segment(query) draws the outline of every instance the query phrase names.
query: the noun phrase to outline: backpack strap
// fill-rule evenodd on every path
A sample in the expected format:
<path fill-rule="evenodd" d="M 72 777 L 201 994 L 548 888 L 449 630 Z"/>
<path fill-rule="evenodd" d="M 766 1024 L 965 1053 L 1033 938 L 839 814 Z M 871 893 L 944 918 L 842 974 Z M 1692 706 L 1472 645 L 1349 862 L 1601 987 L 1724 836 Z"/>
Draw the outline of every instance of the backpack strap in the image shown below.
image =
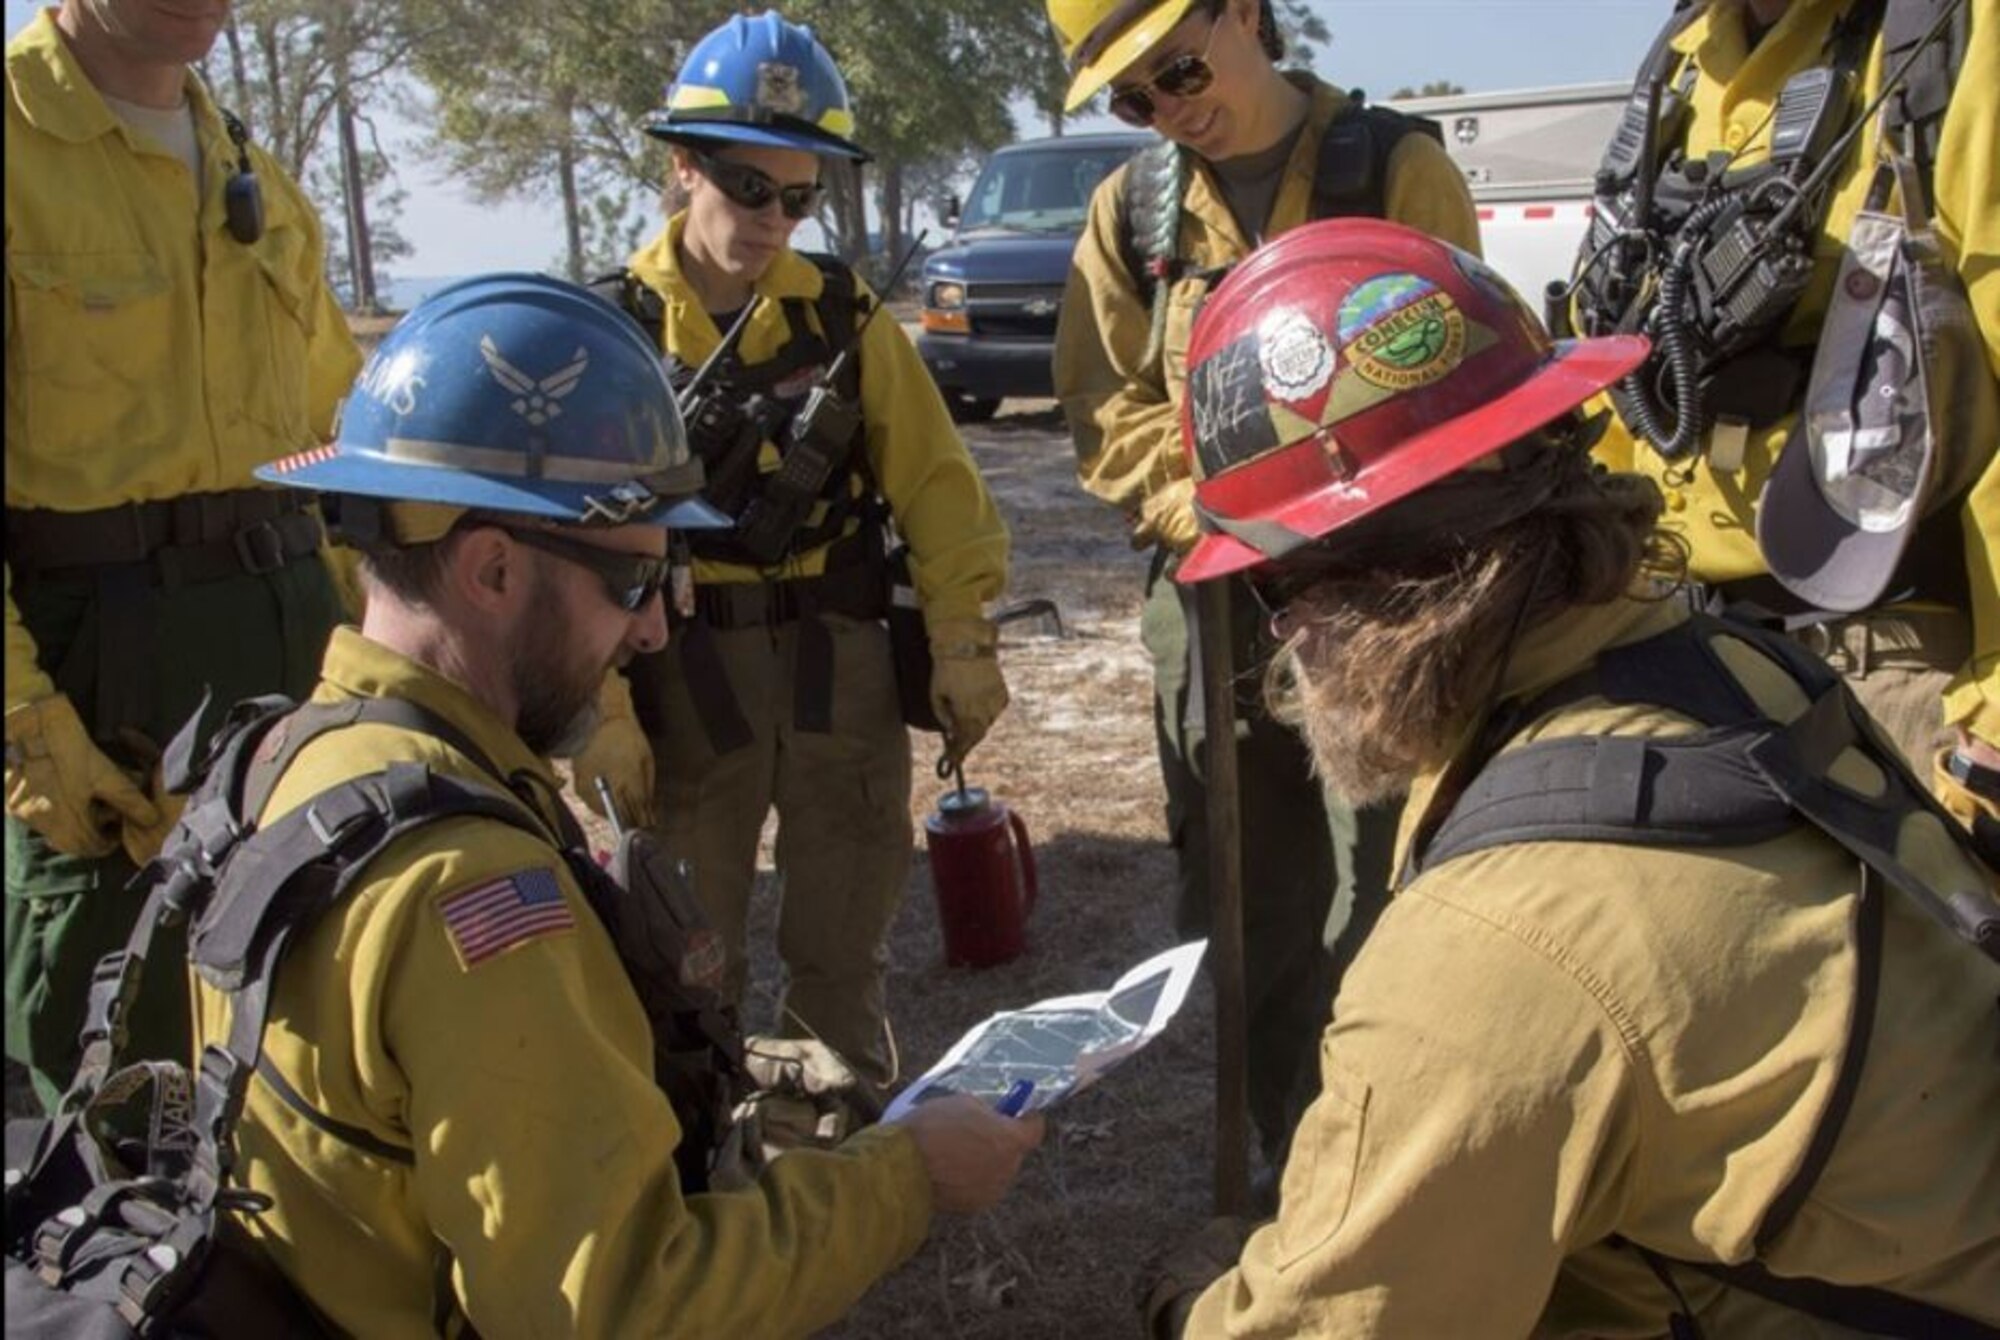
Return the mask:
<path fill-rule="evenodd" d="M 875 300 L 862 296 L 853 268 L 836 256 L 815 252 L 801 252 L 819 270 L 823 281 L 821 293 L 814 301 L 815 312 L 830 359 L 836 359 L 854 345 L 859 324 L 867 318 L 875 306 Z M 856 348 L 838 387 L 843 395 L 858 399 L 860 392 L 860 350 Z"/>
<path fill-rule="evenodd" d="M 1698 613 L 1667 633 L 1603 653 L 1589 669 L 1495 719 L 1452 775 L 1441 820 L 1420 827 L 1405 877 L 1467 852 L 1520 841 L 1606 841 L 1645 846 L 1729 846 L 1768 840 L 1800 821 L 1816 827 L 1990 958 L 2000 961 L 2000 907 L 1992 898 L 1984 868 L 1954 822 L 1879 733 L 1830 668 L 1788 637 Z M 1564 704 L 1590 697 L 1628 705 L 1657 705 L 1705 725 L 1701 733 L 1670 739 L 1574 736 L 1499 751 L 1522 727 Z M 1762 656 L 1804 692 L 1809 708 L 1787 722 L 1774 721 L 1732 670 L 1724 655 Z M 1919 808 L 1932 814 L 1961 857 L 1921 875 L 1898 855 L 1898 837 L 1906 817 Z M 1827 770 L 1850 747 L 1869 758 L 1884 774 L 1882 794 L 1868 798 L 1832 782 Z M 1722 639 L 1742 646 L 1740 653 L 1717 650 Z"/>
<path fill-rule="evenodd" d="M 629 266 L 591 279 L 585 286 L 590 292 L 624 312 L 636 322 L 651 345 L 658 347 L 665 318 L 665 299 L 639 279 Z"/>
<path fill-rule="evenodd" d="M 1165 339 L 1166 291 L 1197 268 L 1179 255 L 1179 232 L 1193 156 L 1172 141 L 1163 139 L 1132 156 L 1120 183 L 1116 231 L 1119 256 L 1141 302 L 1152 310 L 1147 360 L 1157 355 Z M 1433 120 L 1366 104 L 1364 95 L 1355 90 L 1348 105 L 1325 128 L 1320 137 L 1307 215 L 1310 222 L 1337 217 L 1384 217 L 1388 161 L 1405 135 L 1423 133 L 1442 145 L 1442 128 Z M 1230 266 L 1200 271 L 1209 284 L 1221 281 Z"/>
<path fill-rule="evenodd" d="M 1937 154 L 1943 123 L 1957 77 L 1968 46 L 1972 6 L 1961 0 L 1889 0 L 1882 24 L 1882 67 L 1885 73 L 1896 68 L 1920 43 L 1949 7 L 1955 10 L 1940 38 L 1921 50 L 1902 84 L 1884 104 L 1884 135 L 1905 139 L 1904 150 L 1916 165 L 1923 194 L 1922 209 L 1927 216 L 1936 216 L 1934 181 Z"/>
<path fill-rule="evenodd" d="M 1389 159 L 1405 137 L 1412 134 L 1426 135 L 1442 147 L 1443 131 L 1435 120 L 1365 103 L 1357 91 L 1351 104 L 1326 129 L 1320 142 L 1308 216 L 1312 221 L 1341 217 L 1383 217 L 1386 209 L 1386 184 Z"/>

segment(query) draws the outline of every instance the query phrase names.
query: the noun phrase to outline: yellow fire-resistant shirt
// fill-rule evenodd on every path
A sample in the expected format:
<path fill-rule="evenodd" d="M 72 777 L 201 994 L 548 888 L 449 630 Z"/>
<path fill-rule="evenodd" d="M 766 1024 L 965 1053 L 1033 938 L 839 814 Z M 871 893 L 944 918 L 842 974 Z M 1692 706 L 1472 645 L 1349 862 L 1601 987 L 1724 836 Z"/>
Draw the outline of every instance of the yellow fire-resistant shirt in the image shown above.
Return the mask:
<path fill-rule="evenodd" d="M 1673 46 L 1697 68 L 1683 144 L 1690 160 L 1719 151 L 1736 155 L 1733 167 L 1751 167 L 1768 160 L 1773 103 L 1792 74 L 1826 63 L 1826 36 L 1849 5 L 1845 0 L 1796 0 L 1753 50 L 1747 47 L 1741 0 L 1715 4 L 1675 38 Z M 1942 129 L 1935 174 L 1936 226 L 1965 284 L 1995 377 L 2000 377 L 2000 11 L 1976 0 L 1969 7 L 1970 36 Z M 1688 481 L 1668 480 L 1669 465 L 1615 421 L 1596 452 L 1614 470 L 1640 472 L 1662 482 L 1670 508 L 1662 524 L 1686 537 L 1692 548 L 1692 576 L 1723 583 L 1768 571 L 1756 541 L 1755 510 L 1774 463 L 1797 419 L 1794 413 L 1767 428 L 1750 431 L 1740 471 L 1717 473 L 1703 454 Z M 1947 724 L 1963 725 L 1988 742 L 2000 744 L 2000 460 L 1998 453 L 1959 506 L 1971 599 L 1973 655 L 1948 687 L 1942 711 Z M 1816 342 L 1850 229 L 1874 179 L 1879 135 L 1871 123 L 1841 170 L 1814 246 L 1816 274 L 1779 338 L 1786 347 L 1809 347 Z M 1884 75 L 1879 34 L 1864 66 L 1860 98 L 1872 101 Z"/>
<path fill-rule="evenodd" d="M 748 1191 L 682 1196 L 672 1157 L 682 1131 L 652 1076 L 652 1033 L 610 941 L 553 849 L 518 830 L 489 820 L 450 819 L 421 828 L 377 859 L 344 901 L 294 944 L 280 969 L 265 1047 L 279 1074 L 317 1114 L 362 1133 L 362 1142 L 339 1139 L 307 1121 L 261 1078 L 252 1083 L 239 1142 L 243 1183 L 274 1198 L 255 1228 L 287 1275 L 345 1332 L 378 1340 L 433 1336 L 439 1260 L 449 1258 L 452 1304 L 485 1336 L 793 1337 L 830 1323 L 925 1237 L 931 1213 L 929 1184 L 913 1140 L 897 1128 L 871 1128 L 835 1151 L 786 1154 Z M 556 797 L 558 783 L 511 730 L 460 687 L 347 628 L 335 631 L 315 702 L 377 696 L 407 699 L 445 718 L 502 768 L 542 779 L 541 796 Z M 303 749 L 269 801 L 267 822 L 341 781 L 403 760 L 485 782 L 473 763 L 433 737 L 367 724 L 334 732 Z M 558 884 L 569 922 L 490 955 L 452 930 L 440 908 L 456 895 L 526 871 Z M 197 983 L 201 1039 L 226 1037 L 225 998 Z"/>
<path fill-rule="evenodd" d="M 264 198 L 265 232 L 255 244 L 239 244 L 226 231 L 223 190 L 239 159 L 209 95 L 191 74 L 186 82 L 204 167 L 199 184 L 169 149 L 123 125 L 94 89 L 45 10 L 8 44 L 5 145 L 5 506 L 77 511 L 255 486 L 253 468 L 330 435 L 335 410 L 361 362 L 324 276 L 322 229 L 308 201 L 273 158 L 253 143 L 249 153 Z M 5 608 L 7 703 L 12 706 L 53 692 L 9 593 Z"/>
<path fill-rule="evenodd" d="M 1797 1171 L 1831 1094 L 1855 1007 L 1858 863 L 1821 833 L 1801 827 L 1772 841 L 1726 849 L 1529 841 L 1470 853 L 1431 867 L 1395 896 L 1345 979 L 1321 1048 L 1322 1094 L 1301 1120 L 1283 1179 L 1280 1216 L 1249 1239 L 1239 1264 L 1200 1297 L 1186 1334 L 1192 1338 L 1664 1337 L 1673 1299 L 1618 1235 L 1672 1258 L 1742 1262 L 1770 1205 Z M 1763 1259 L 1772 1273 L 1882 1288 L 2000 1325 L 2000 1064 L 1999 968 L 1897 891 L 1886 890 L 1880 994 L 1853 1108 L 1815 1189 Z M 1505 697 L 1528 697 L 1585 666 L 1601 649 L 1655 635 L 1686 616 L 1670 606 L 1626 600 L 1568 614 L 1533 634 L 1506 674 Z M 1706 1336 L 1750 1340 L 1853 1335 L 1681 1269 L 1676 1276 Z M 1590 698 L 1533 722 L 1517 743 L 1582 734 L 1660 737 L 1691 734 L 1696 724 L 1656 707 Z M 1439 780 L 1433 773 L 1413 787 L 1403 841 Z"/>
<path fill-rule="evenodd" d="M 1093 197 L 1087 226 L 1076 247 L 1059 319 L 1054 360 L 1054 382 L 1073 436 L 1083 488 L 1126 513 L 1136 548 L 1158 540 L 1163 516 L 1191 508 L 1192 486 L 1181 437 L 1180 411 L 1190 327 L 1211 286 L 1193 274 L 1172 284 L 1161 350 L 1147 357 L 1153 318 L 1122 258 L 1119 240 L 1128 164 L 1102 182 Z M 1404 136 L 1387 159 L 1383 216 L 1478 254 L 1477 213 L 1461 173 L 1440 145 L 1420 133 Z M 1207 165 L 1196 158 L 1183 199 L 1177 255 L 1203 270 L 1241 262 L 1252 250 Z M 1350 102 L 1342 92 L 1307 76 L 1291 76 L 1312 94 L 1312 104 L 1286 167 L 1265 231 L 1266 241 L 1307 221 L 1322 135 Z M 1193 533 L 1170 523 L 1168 530 Z"/>
<path fill-rule="evenodd" d="M 900 533 L 910 546 L 915 583 L 928 621 L 976 619 L 1005 587 L 1009 544 L 1006 528 L 929 374 L 903 328 L 886 311 L 868 323 L 856 351 L 861 371 L 861 407 L 867 463 Z M 633 274 L 664 301 L 661 349 L 686 366 L 699 366 L 723 338 L 682 272 L 677 251 L 687 217 L 683 211 L 629 261 Z M 760 306 L 738 344 L 737 355 L 750 367 L 773 359 L 791 338 L 782 300 L 814 301 L 823 291 L 825 279 L 814 263 L 787 248 L 754 285 Z M 755 568 L 697 559 L 696 582 L 763 581 L 768 574 Z M 825 571 L 827 546 L 798 555 L 779 574 L 781 578 L 814 577 Z M 758 465 L 761 472 L 775 472 L 780 460 L 776 447 L 766 442 Z M 875 297 L 857 277 L 857 294 L 873 302 Z M 809 309 L 807 320 L 818 331 L 818 312 Z"/>

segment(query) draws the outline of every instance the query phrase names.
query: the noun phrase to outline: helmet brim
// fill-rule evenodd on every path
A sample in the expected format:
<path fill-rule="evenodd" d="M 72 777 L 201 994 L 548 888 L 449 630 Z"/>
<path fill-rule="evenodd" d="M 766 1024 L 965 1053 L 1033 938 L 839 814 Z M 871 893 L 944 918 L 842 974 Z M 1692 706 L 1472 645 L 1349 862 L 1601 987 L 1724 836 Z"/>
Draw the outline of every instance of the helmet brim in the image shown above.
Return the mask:
<path fill-rule="evenodd" d="M 260 480 L 284 486 L 418 503 L 433 503 L 541 517 L 579 525 L 591 515 L 591 497 L 606 494 L 604 485 L 556 483 L 542 478 L 531 491 L 525 481 L 458 469 L 397 467 L 392 474 L 384 470 L 382 459 L 364 453 L 343 453 L 327 448 L 258 467 L 254 473 Z M 733 524 L 730 518 L 697 495 L 669 502 L 633 517 L 630 523 L 693 530 L 725 529 Z"/>
<path fill-rule="evenodd" d="M 820 156 L 836 157 L 858 162 L 872 161 L 872 155 L 857 145 L 829 132 L 778 127 L 718 119 L 710 121 L 653 122 L 644 127 L 646 134 L 664 142 L 698 147 L 733 144 L 801 151 Z"/>
<path fill-rule="evenodd" d="M 1410 437 L 1351 476 L 1342 474 L 1320 443 L 1309 438 L 1199 486 L 1198 495 L 1226 491 L 1232 478 L 1247 479 L 1260 471 L 1317 472 L 1325 477 L 1322 486 L 1293 490 L 1285 504 L 1255 512 L 1225 504 L 1218 508 L 1230 516 L 1297 535 L 1301 546 L 1419 493 L 1422 489 L 1499 450 L 1578 407 L 1638 367 L 1648 355 L 1650 343 L 1638 335 L 1558 342 L 1553 357 L 1506 394 Z M 1206 533 L 1180 563 L 1174 580 L 1187 584 L 1236 573 L 1279 560 L 1231 534 Z"/>
<path fill-rule="evenodd" d="M 1110 43 L 1096 58 L 1075 72 L 1065 97 L 1065 112 L 1075 112 L 1125 70 L 1154 48 L 1192 10 L 1195 0 L 1168 0 L 1142 16 Z"/>

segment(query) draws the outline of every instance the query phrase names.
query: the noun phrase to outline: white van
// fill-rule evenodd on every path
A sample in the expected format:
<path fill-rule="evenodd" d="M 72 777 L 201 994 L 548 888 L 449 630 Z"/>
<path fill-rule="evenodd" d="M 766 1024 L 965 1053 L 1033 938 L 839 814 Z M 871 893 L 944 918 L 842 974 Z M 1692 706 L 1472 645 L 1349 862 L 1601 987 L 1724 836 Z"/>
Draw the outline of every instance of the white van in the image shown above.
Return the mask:
<path fill-rule="evenodd" d="M 1567 282 L 1591 217 L 1594 176 L 1632 90 L 1629 83 L 1609 82 L 1476 94 L 1407 99 L 1386 104 L 1407 113 L 1429 117 L 1441 125 L 1448 152 L 1465 173 L 1477 208 L 1485 259 L 1518 289 L 1538 313 L 1548 284 Z"/>

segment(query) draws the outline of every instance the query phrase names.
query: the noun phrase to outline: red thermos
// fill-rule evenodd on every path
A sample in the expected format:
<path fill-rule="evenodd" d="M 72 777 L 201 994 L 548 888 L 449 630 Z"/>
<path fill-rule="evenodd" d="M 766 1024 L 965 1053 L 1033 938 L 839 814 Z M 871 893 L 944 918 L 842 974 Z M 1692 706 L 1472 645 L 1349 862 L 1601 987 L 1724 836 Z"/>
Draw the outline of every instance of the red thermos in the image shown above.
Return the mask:
<path fill-rule="evenodd" d="M 1030 839 L 1022 819 L 979 788 L 962 788 L 946 793 L 925 821 L 927 847 L 948 965 L 984 967 L 1008 962 L 1024 953 L 1026 921 L 1037 899 L 1037 876 Z"/>

